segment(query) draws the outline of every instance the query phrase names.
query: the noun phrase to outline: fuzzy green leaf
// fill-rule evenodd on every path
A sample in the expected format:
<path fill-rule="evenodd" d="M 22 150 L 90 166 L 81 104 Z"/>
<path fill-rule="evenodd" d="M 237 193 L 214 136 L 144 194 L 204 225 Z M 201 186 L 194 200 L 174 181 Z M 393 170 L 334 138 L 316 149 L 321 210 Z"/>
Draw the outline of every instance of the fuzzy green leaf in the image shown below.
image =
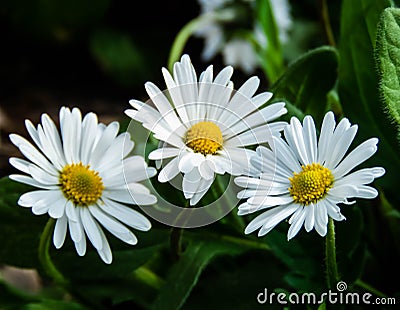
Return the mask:
<path fill-rule="evenodd" d="M 374 56 L 375 41 L 378 21 L 383 10 L 391 5 L 390 1 L 384 0 L 380 1 L 370 0 L 356 0 L 352 1 L 343 1 L 341 13 L 341 39 L 339 47 L 340 58 L 338 91 L 344 115 L 349 118 L 351 122 L 359 125 L 359 130 L 356 139 L 357 143 L 372 137 L 378 137 L 380 141 L 378 152 L 379 156 L 374 156 L 368 163 L 383 166 L 386 170 L 386 176 L 377 181 L 396 192 L 397 185 L 393 180 L 397 179 L 397 171 L 400 166 L 400 158 L 396 138 L 395 129 L 390 123 L 382 107 L 378 90 L 378 78 Z"/>
<path fill-rule="evenodd" d="M 397 137 L 400 141 L 400 67 L 400 9 L 396 8 L 388 8 L 383 12 L 378 26 L 376 47 L 375 52 L 375 56 L 380 77 L 379 78 L 379 86 L 380 94 L 383 100 L 385 110 L 390 120 L 397 128 Z"/>

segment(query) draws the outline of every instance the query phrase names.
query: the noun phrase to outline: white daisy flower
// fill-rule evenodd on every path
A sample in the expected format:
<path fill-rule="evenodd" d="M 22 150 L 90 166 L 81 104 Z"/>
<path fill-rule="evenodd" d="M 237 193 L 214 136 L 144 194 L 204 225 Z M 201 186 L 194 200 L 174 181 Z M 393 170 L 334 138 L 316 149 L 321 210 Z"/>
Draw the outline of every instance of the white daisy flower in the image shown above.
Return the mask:
<path fill-rule="evenodd" d="M 127 132 L 118 135 L 119 123 L 113 122 L 107 126 L 98 123 L 97 116 L 93 113 L 89 113 L 82 119 L 81 111 L 75 107 L 71 112 L 68 108 L 62 107 L 59 114 L 61 131 L 61 137 L 52 119 L 44 113 L 41 118 L 42 123 L 36 127 L 26 119 L 26 127 L 36 147 L 18 134 L 10 134 L 10 140 L 29 161 L 18 158 L 10 158 L 10 162 L 13 166 L 28 175 L 9 175 L 14 180 L 40 189 L 25 193 L 19 199 L 18 204 L 24 207 L 31 207 L 34 214 L 39 215 L 48 213 L 51 218 L 57 219 L 53 235 L 53 242 L 56 248 L 61 248 L 64 243 L 68 227 L 78 255 L 83 256 L 86 251 L 86 235 L 98 252 L 103 261 L 109 264 L 112 260 L 112 252 L 100 224 L 116 237 L 129 244 L 137 244 L 137 237 L 124 225 L 143 231 L 148 231 L 152 227 L 148 219 L 134 209 L 129 208 L 125 204 L 149 205 L 155 203 L 156 199 L 144 185 L 137 183 L 157 174 L 154 168 L 148 168 L 143 158 L 139 156 L 127 157 L 135 145 Z"/>
<path fill-rule="evenodd" d="M 290 11 L 291 11 L 291 7 L 288 0 L 270 0 L 271 9 L 272 9 L 276 25 L 278 30 L 279 36 L 281 43 L 286 43 L 289 38 L 289 32 L 292 27 L 293 22 Z"/>
<path fill-rule="evenodd" d="M 257 155 L 251 159 L 252 166 L 259 171 L 259 177 L 239 177 L 235 179 L 235 184 L 246 188 L 238 193 L 238 198 L 248 200 L 239 206 L 239 215 L 245 215 L 261 210 L 268 209 L 251 221 L 245 230 L 246 235 L 260 229 L 257 236 L 263 236 L 273 229 L 277 224 L 289 217 L 290 228 L 287 236 L 289 240 L 297 234 L 303 225 L 308 232 L 315 228 L 319 235 L 325 236 L 327 232 L 328 216 L 337 221 L 346 219 L 340 212 L 339 203 L 350 204 L 356 201 L 349 202 L 348 198 L 362 198 L 371 199 L 379 195 L 377 190 L 367 185 L 386 172 L 382 167 L 366 168 L 353 172 L 354 168 L 372 156 L 377 150 L 378 138 L 372 138 L 362 143 L 346 156 L 345 155 L 357 132 L 357 125 L 352 126 L 346 118 L 342 119 L 337 126 L 332 112 L 328 112 L 324 118 L 318 142 L 313 117 L 305 116 L 302 126 L 298 118 L 292 118 L 290 124 L 284 128 L 285 141 L 281 138 L 277 139 L 271 144 L 272 150 L 262 146 L 257 148 Z"/>
<path fill-rule="evenodd" d="M 232 67 L 226 67 L 213 79 L 213 67 L 209 66 L 198 78 L 188 55 L 184 55 L 180 62 L 175 63 L 173 77 L 164 67 L 162 70 L 167 88 L 166 94 L 162 92 L 157 86 L 150 82 L 146 83 L 145 87 L 152 102 L 148 104 L 133 99 L 129 102 L 135 109 L 125 110 L 126 114 L 135 120 L 141 122 L 145 128 L 153 132 L 155 137 L 166 144 L 162 147 L 155 150 L 149 154 L 149 159 L 158 160 L 172 159 L 161 171 L 158 176 L 159 182 L 166 182 L 171 180 L 180 173 L 184 174 L 182 188 L 186 199 L 190 199 L 190 204 L 195 205 L 207 191 L 212 183 L 216 174 L 228 173 L 232 175 L 250 174 L 251 170 L 248 164 L 250 156 L 256 153 L 244 147 L 262 143 L 272 140 L 271 135 L 280 136 L 280 132 L 287 123 L 283 122 L 266 123 L 274 120 L 287 112 L 283 102 L 275 103 L 259 109 L 265 103 L 272 97 L 272 93 L 266 92 L 253 96 L 259 85 L 259 80 L 256 76 L 248 79 L 237 92 L 233 92 L 233 84 L 230 80 L 233 72 Z"/>

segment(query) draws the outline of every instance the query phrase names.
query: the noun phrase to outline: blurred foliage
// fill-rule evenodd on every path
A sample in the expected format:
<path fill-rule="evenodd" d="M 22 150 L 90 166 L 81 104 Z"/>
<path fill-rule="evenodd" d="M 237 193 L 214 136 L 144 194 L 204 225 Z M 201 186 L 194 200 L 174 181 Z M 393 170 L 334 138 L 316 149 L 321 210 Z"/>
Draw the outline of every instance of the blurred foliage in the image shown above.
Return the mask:
<path fill-rule="evenodd" d="M 303 230 L 290 242 L 286 241 L 287 223 L 281 223 L 264 238 L 239 234 L 233 214 L 210 226 L 182 231 L 182 252 L 177 256 L 171 244 L 171 228 L 156 222 L 149 233 L 137 232 L 139 244 L 133 248 L 109 236 L 114 258 L 113 265 L 105 266 L 91 247 L 85 257 L 78 257 L 70 239 L 59 251 L 52 248 L 50 252 L 55 264 L 69 281 L 69 285 L 59 288 L 44 273 L 37 258 L 37 246 L 48 215 L 34 216 L 30 210 L 17 206 L 18 196 L 31 189 L 3 177 L 0 182 L 0 263 L 38 270 L 44 281 L 44 287 L 40 293 L 33 295 L 26 294 L 0 280 L 0 307 L 6 309 L 195 309 L 214 308 L 255 309 L 260 306 L 256 298 L 266 287 L 270 291 L 323 293 L 327 291 L 324 256 L 324 240 L 314 232 L 307 233 Z M 320 19 L 320 6 L 324 1 L 291 1 L 294 24 L 288 44 L 282 47 L 278 42 L 261 51 L 263 84 L 270 85 L 276 99 L 287 101 L 289 113 L 284 117 L 311 115 L 320 123 L 325 112 L 331 108 L 339 118 L 344 116 L 359 126 L 356 143 L 371 137 L 380 138 L 377 154 L 368 161 L 368 166 L 378 165 L 386 168 L 386 175 L 373 184 L 380 190 L 380 197 L 371 201 L 359 201 L 354 205 L 341 207 L 347 220 L 336 224 L 337 257 L 341 279 L 349 285 L 348 291 L 365 292 L 357 283 L 363 280 L 390 296 L 400 295 L 398 262 L 400 258 L 400 202 L 397 186 L 397 174 L 400 169 L 399 144 L 397 139 L 399 126 L 399 11 L 392 0 L 361 0 L 327 1 L 331 22 L 329 26 Z M 180 28 L 199 13 L 197 3 L 143 3 L 145 9 L 121 7 L 119 1 L 72 1 L 20 0 L 0 2 L 0 23 L 9 31 L 5 35 L 6 44 L 16 40 L 15 49 L 6 50 L 8 57 L 1 59 L 0 76 L 9 87 L 13 82 L 38 83 L 35 74 L 46 74 L 37 69 L 55 67 L 60 81 L 67 70 L 75 70 L 68 81 L 79 90 L 85 89 L 88 79 L 95 90 L 134 95 L 133 89 L 143 92 L 143 83 L 150 78 L 161 79 L 160 67 L 166 65 L 169 49 Z M 268 37 L 277 38 L 268 1 L 257 1 L 257 20 Z M 12 65 L 28 55 L 11 57 L 16 50 L 21 51 L 25 45 L 36 48 L 31 59 L 35 64 L 28 78 Z M 199 62 L 199 41 L 188 40 L 185 51 L 190 53 L 194 61 Z M 145 148 L 143 141 L 136 141 L 141 156 L 157 146 L 157 142 L 150 136 Z M 155 178 L 150 181 L 162 195 L 171 196 L 172 185 L 160 184 Z M 337 46 L 327 46 L 324 27 L 331 27 Z M 51 69 L 41 83 L 56 84 Z M 180 193 L 169 198 L 181 205 L 184 199 Z M 201 202 L 205 205 L 214 198 L 210 192 Z M 293 309 L 318 309 L 302 305 Z M 52 52 L 57 61 L 53 62 L 47 59 Z M 244 221 L 249 222 L 255 215 L 248 215 Z M 7 87 L 9 94 L 19 88 Z M 215 64 L 219 65 L 222 59 L 216 58 Z"/>

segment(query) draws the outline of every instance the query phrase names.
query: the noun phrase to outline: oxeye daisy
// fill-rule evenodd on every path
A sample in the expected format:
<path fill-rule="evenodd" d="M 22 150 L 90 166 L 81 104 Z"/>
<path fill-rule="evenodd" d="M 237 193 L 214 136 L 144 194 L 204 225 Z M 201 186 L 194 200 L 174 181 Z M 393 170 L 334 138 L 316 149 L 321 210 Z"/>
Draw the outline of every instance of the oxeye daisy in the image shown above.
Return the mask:
<path fill-rule="evenodd" d="M 100 224 L 112 234 L 128 244 L 137 244 L 137 238 L 126 226 L 145 231 L 151 229 L 151 224 L 147 218 L 124 204 L 150 205 L 155 203 L 156 199 L 144 185 L 137 183 L 157 174 L 154 168 L 148 168 L 143 158 L 139 156 L 128 157 L 134 146 L 128 133 L 118 134 L 119 126 L 118 122 L 112 122 L 107 126 L 98 122 L 97 117 L 94 113 L 88 113 L 83 119 L 80 110 L 76 108 L 72 110 L 62 107 L 59 114 L 61 136 L 52 119 L 44 113 L 37 128 L 27 119 L 25 124 L 34 144 L 17 134 L 10 134 L 10 140 L 28 160 L 17 158 L 10 158 L 10 164 L 27 175 L 14 174 L 9 176 L 13 180 L 39 188 L 21 195 L 18 205 L 32 208 L 32 212 L 37 215 L 48 213 L 50 217 L 56 220 L 53 236 L 53 243 L 56 248 L 61 248 L 64 243 L 68 228 L 78 254 L 82 257 L 86 252 L 86 235 L 105 263 L 112 263 L 112 253 L 108 242 Z"/>
<path fill-rule="evenodd" d="M 287 112 L 283 102 L 271 104 L 259 110 L 272 96 L 272 93 L 266 92 L 253 96 L 259 85 L 259 80 L 256 76 L 249 79 L 234 93 L 233 84 L 230 80 L 233 72 L 232 67 L 226 67 L 213 79 L 213 67 L 209 66 L 198 78 L 188 55 L 184 55 L 180 62 L 175 63 L 173 77 L 166 69 L 162 69 L 167 88 L 165 93 L 149 81 L 145 86 L 151 102 L 145 103 L 135 100 L 129 102 L 134 108 L 125 111 L 128 116 L 142 123 L 144 127 L 154 133 L 154 137 L 163 142 L 162 146 L 149 154 L 149 160 L 170 160 L 159 173 L 158 178 L 159 182 L 166 182 L 171 180 L 181 172 L 183 176 L 182 188 L 186 199 L 190 199 L 190 204 L 195 205 L 207 191 L 211 185 L 216 174 L 228 173 L 232 175 L 250 174 L 249 159 L 255 152 L 244 147 L 270 141 L 273 135 L 278 136 L 287 122 L 275 122 L 269 123 Z"/>
<path fill-rule="evenodd" d="M 284 132 L 285 141 L 281 138 L 277 139 L 271 144 L 272 150 L 262 146 L 257 148 L 257 155 L 251 159 L 252 166 L 259 171 L 259 177 L 236 177 L 235 184 L 247 188 L 238 193 L 238 198 L 248 200 L 239 206 L 239 215 L 245 215 L 258 211 L 268 209 L 251 221 L 245 230 L 246 235 L 260 229 L 258 235 L 263 236 L 273 229 L 278 223 L 288 218 L 290 226 L 287 237 L 291 239 L 297 234 L 303 225 L 308 232 L 315 228 L 319 235 L 325 236 L 327 232 L 328 217 L 338 221 L 345 220 L 338 204 L 350 204 L 356 201 L 349 202 L 348 198 L 358 198 L 373 199 L 379 194 L 375 188 L 367 185 L 385 173 L 384 168 L 379 167 L 369 168 L 353 171 L 355 167 L 359 165 L 372 156 L 377 150 L 378 138 L 371 138 L 361 144 L 345 156 L 357 132 L 357 125 L 351 125 L 348 119 L 344 118 L 336 125 L 333 113 L 329 111 L 324 118 L 318 142 L 314 122 L 312 116 L 305 116 L 302 126 L 298 119 L 293 117 L 289 125 L 285 127 Z"/>

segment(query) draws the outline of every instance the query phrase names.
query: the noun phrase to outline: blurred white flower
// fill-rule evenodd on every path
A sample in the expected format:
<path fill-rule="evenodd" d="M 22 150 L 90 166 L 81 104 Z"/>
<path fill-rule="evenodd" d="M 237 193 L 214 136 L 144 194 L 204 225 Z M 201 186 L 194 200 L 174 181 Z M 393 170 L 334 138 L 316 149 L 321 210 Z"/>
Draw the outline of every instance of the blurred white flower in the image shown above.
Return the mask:
<path fill-rule="evenodd" d="M 156 174 L 156 169 L 147 167 L 143 158 L 139 156 L 127 157 L 134 145 L 128 132 L 118 135 L 119 126 L 118 122 L 113 122 L 107 126 L 98 123 L 97 116 L 93 113 L 88 113 L 83 119 L 80 110 L 75 108 L 71 111 L 63 106 L 60 111 L 61 137 L 52 119 L 46 113 L 41 116 L 42 123 L 35 127 L 28 119 L 25 125 L 36 147 L 23 137 L 12 133 L 9 138 L 13 143 L 29 161 L 18 158 L 10 158 L 10 162 L 13 166 L 28 175 L 9 175 L 13 180 L 33 186 L 40 189 L 23 194 L 18 201 L 19 205 L 32 208 L 32 212 L 37 215 L 48 213 L 56 222 L 53 237 L 53 242 L 56 248 L 61 248 L 64 243 L 68 227 L 78 255 L 83 256 L 86 252 L 86 235 L 104 262 L 108 264 L 112 262 L 112 252 L 100 224 L 116 237 L 129 244 L 137 244 L 137 238 L 125 225 L 144 231 L 151 229 L 151 224 L 146 217 L 124 204 L 150 205 L 155 203 L 156 199 L 144 185 L 138 183 Z"/>
<path fill-rule="evenodd" d="M 219 53 L 222 54 L 225 65 L 231 65 L 239 68 L 247 74 L 252 73 L 258 67 L 260 62 L 253 44 L 248 37 L 252 37 L 259 46 L 265 48 L 268 43 L 268 39 L 256 21 L 248 27 L 248 25 L 238 26 L 229 24 L 242 17 L 244 6 L 252 13 L 246 18 L 253 18 L 256 0 L 198 0 L 201 10 L 202 21 L 195 33 L 195 35 L 204 39 L 205 43 L 202 55 L 203 61 L 208 61 Z M 284 43 L 288 41 L 288 33 L 292 25 L 292 21 L 290 13 L 290 5 L 288 0 L 270 0 L 271 9 L 272 9 L 278 31 L 280 42 Z M 248 36 L 243 37 L 243 30 L 248 31 Z"/>

